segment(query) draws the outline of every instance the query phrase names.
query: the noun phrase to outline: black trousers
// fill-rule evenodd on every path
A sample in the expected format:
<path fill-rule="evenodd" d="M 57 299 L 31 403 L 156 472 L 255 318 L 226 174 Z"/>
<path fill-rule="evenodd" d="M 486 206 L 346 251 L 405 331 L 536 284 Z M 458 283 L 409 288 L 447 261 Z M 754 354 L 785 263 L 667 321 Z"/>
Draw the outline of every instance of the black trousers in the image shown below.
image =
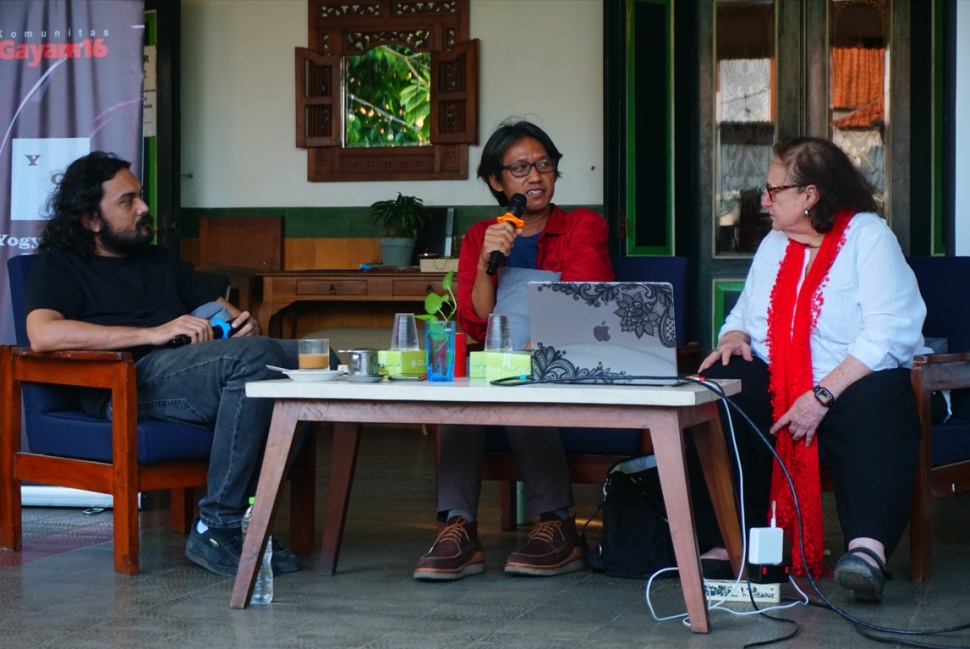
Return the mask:
<path fill-rule="evenodd" d="M 819 426 L 816 437 L 822 461 L 831 468 L 838 516 L 846 541 L 862 537 L 872 538 L 885 545 L 887 558 L 897 546 L 908 522 L 921 431 L 907 368 L 897 368 L 872 373 L 853 383 L 840 395 Z M 735 444 L 731 437 L 726 416 L 721 418 L 730 452 L 740 458 L 744 479 L 742 499 L 748 528 L 768 525 L 770 506 L 770 483 L 774 457 L 757 432 L 732 409 Z M 773 446 L 775 438 L 768 434 L 772 421 L 767 364 L 757 359 L 750 362 L 734 356 L 728 366 L 716 365 L 703 372 L 707 378 L 739 378 L 742 382 L 742 393 L 730 399 L 745 412 Z M 723 546 L 696 454 L 690 451 L 688 458 L 691 474 L 691 489 L 699 540 L 702 546 L 713 547 Z"/>

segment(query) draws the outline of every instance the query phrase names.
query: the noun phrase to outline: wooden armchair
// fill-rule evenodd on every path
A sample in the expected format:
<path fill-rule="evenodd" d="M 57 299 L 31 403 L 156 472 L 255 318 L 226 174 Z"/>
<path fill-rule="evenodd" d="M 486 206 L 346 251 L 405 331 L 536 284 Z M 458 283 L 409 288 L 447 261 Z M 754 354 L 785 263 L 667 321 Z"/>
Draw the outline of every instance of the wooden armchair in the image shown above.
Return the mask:
<path fill-rule="evenodd" d="M 164 422 L 137 422 L 134 362 L 129 354 L 109 352 L 63 352 L 44 354 L 4 345 L 0 347 L 1 397 L 5 405 L 0 430 L 0 546 L 20 551 L 22 542 L 20 483 L 29 482 L 83 489 L 112 495 L 114 512 L 115 572 L 133 574 L 139 571 L 138 492 L 165 489 L 172 491 L 172 530 L 187 533 L 194 514 L 190 488 L 205 485 L 212 431 Z M 26 382 L 106 388 L 112 391 L 113 421 L 100 421 L 89 417 L 79 410 L 76 400 L 59 390 L 46 390 L 40 385 L 22 385 Z M 27 423 L 31 452 L 21 450 L 21 398 L 24 387 Z M 71 406 L 61 401 L 60 396 L 73 402 Z M 165 461 L 157 455 L 170 455 Z"/>
<path fill-rule="evenodd" d="M 83 489 L 112 495 L 114 512 L 114 560 L 116 573 L 135 574 L 139 569 L 138 493 L 142 491 L 171 490 L 172 530 L 187 533 L 195 515 L 192 488 L 205 486 L 213 430 L 179 423 L 137 419 L 135 364 L 129 353 L 72 351 L 47 353 L 30 352 L 26 334 L 24 300 L 25 280 L 36 255 L 21 255 L 8 260 L 15 326 L 20 347 L 0 345 L 0 399 L 5 406 L 0 421 L 0 546 L 17 551 L 22 547 L 21 482 L 29 482 Z M 313 542 L 315 448 L 310 443 L 292 464 L 291 545 L 295 553 L 309 553 Z M 79 386 L 111 390 L 113 414 L 111 421 L 90 417 L 80 409 L 77 390 Z M 29 450 L 21 449 L 21 420 L 25 423 Z"/>
<path fill-rule="evenodd" d="M 945 344 L 947 353 L 916 357 L 912 371 L 911 379 L 920 415 L 922 430 L 918 467 L 914 487 L 910 526 L 910 576 L 917 583 L 931 578 L 932 521 L 932 500 L 970 490 L 970 409 L 960 409 L 970 390 L 970 308 L 965 289 L 960 288 L 963 278 L 970 277 L 970 257 L 911 257 L 906 260 L 915 272 L 927 310 L 923 330 L 924 336 Z M 933 392 L 949 390 L 954 404 L 953 415 L 944 423 L 932 424 L 930 398 Z"/>
<path fill-rule="evenodd" d="M 917 473 L 914 481 L 910 526 L 910 575 L 912 581 L 920 582 L 931 578 L 932 518 L 932 499 L 950 496 L 970 490 L 970 422 L 955 415 L 944 423 L 933 425 L 931 417 L 931 394 L 936 391 L 970 389 L 970 353 L 955 354 L 938 354 L 916 357 L 911 373 L 911 379 L 922 426 L 922 436 L 919 449 Z"/>

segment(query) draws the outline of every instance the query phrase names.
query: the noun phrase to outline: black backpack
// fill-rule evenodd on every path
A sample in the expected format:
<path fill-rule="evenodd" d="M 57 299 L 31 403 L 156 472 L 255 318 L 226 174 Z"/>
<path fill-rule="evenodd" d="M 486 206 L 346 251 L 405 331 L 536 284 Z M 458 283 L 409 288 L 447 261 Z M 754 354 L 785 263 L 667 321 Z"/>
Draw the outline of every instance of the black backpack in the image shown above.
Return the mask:
<path fill-rule="evenodd" d="M 604 500 L 591 521 L 601 510 L 603 514 L 602 540 L 593 548 L 586 540 L 586 523 L 582 533 L 587 562 L 591 570 L 615 577 L 645 579 L 658 570 L 676 565 L 672 539 L 665 509 L 655 457 L 651 455 L 643 455 L 617 462 L 609 469 L 604 487 Z M 668 575 L 673 577 L 678 574 L 672 570 Z"/>

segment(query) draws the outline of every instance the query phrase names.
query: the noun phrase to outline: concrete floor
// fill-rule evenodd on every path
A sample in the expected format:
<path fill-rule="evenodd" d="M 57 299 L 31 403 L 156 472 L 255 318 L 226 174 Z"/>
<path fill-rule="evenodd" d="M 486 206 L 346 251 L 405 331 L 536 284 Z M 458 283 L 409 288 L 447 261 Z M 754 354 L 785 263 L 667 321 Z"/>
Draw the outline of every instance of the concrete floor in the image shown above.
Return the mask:
<path fill-rule="evenodd" d="M 445 584 L 416 583 L 410 576 L 415 562 L 434 539 L 433 443 L 414 429 L 368 428 L 363 439 L 342 552 L 336 576 L 320 577 L 315 556 L 302 558 L 303 571 L 277 578 L 273 605 L 239 611 L 229 610 L 231 580 L 210 574 L 184 559 L 185 538 L 169 531 L 167 513 L 159 507 L 142 513 L 141 574 L 129 577 L 113 573 L 110 511 L 93 516 L 71 509 L 27 509 L 24 514 L 24 551 L 16 553 L 0 549 L 0 647 L 138 648 L 203 647 L 344 648 L 475 647 L 486 648 L 609 647 L 734 647 L 784 636 L 796 627 L 759 616 L 737 617 L 719 610 L 711 611 L 712 633 L 695 635 L 679 620 L 655 622 L 647 606 L 643 581 L 610 578 L 584 571 L 548 579 L 510 578 L 501 572 L 505 556 L 526 541 L 529 525 L 511 533 L 499 530 L 496 485 L 485 485 L 480 527 L 487 554 L 487 574 Z M 970 622 L 970 600 L 965 591 L 970 572 L 970 540 L 967 503 L 954 499 L 935 503 L 933 580 L 920 584 L 909 583 L 906 540 L 889 563 L 897 578 L 888 584 L 882 605 L 857 604 L 831 580 L 820 581 L 821 591 L 846 612 L 872 624 L 910 629 L 951 626 Z M 783 647 L 874 647 L 836 613 L 819 607 L 800 606 L 773 614 L 797 622 L 798 634 Z M 678 580 L 654 580 L 649 599 L 660 617 L 683 613 L 684 604 Z M 577 486 L 578 518 L 585 519 L 593 513 L 600 498 L 598 486 Z M 830 499 L 825 501 L 828 544 L 837 558 L 843 544 Z M 970 631 L 915 640 L 948 646 L 970 646 Z M 327 446 L 324 439 L 320 449 L 318 500 L 322 512 L 326 486 Z M 287 514 L 282 511 L 275 528 L 283 534 Z M 750 604 L 730 604 L 734 611 L 751 611 Z"/>

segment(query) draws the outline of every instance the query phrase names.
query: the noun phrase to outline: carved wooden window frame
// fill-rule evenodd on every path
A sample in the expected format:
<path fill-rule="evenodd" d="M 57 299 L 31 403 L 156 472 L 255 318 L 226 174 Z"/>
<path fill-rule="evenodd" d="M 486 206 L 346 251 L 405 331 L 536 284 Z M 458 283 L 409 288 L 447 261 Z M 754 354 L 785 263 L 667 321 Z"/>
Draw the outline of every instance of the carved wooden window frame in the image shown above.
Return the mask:
<path fill-rule="evenodd" d="M 478 143 L 478 40 L 469 40 L 469 0 L 308 0 L 309 13 L 308 48 L 296 48 L 296 146 L 308 149 L 308 181 L 313 182 L 340 181 L 468 179 L 468 145 Z M 361 54 L 380 44 L 400 44 L 418 52 L 430 52 L 432 65 L 430 127 L 431 147 L 346 148 L 342 146 L 343 120 L 342 61 L 345 56 Z"/>

